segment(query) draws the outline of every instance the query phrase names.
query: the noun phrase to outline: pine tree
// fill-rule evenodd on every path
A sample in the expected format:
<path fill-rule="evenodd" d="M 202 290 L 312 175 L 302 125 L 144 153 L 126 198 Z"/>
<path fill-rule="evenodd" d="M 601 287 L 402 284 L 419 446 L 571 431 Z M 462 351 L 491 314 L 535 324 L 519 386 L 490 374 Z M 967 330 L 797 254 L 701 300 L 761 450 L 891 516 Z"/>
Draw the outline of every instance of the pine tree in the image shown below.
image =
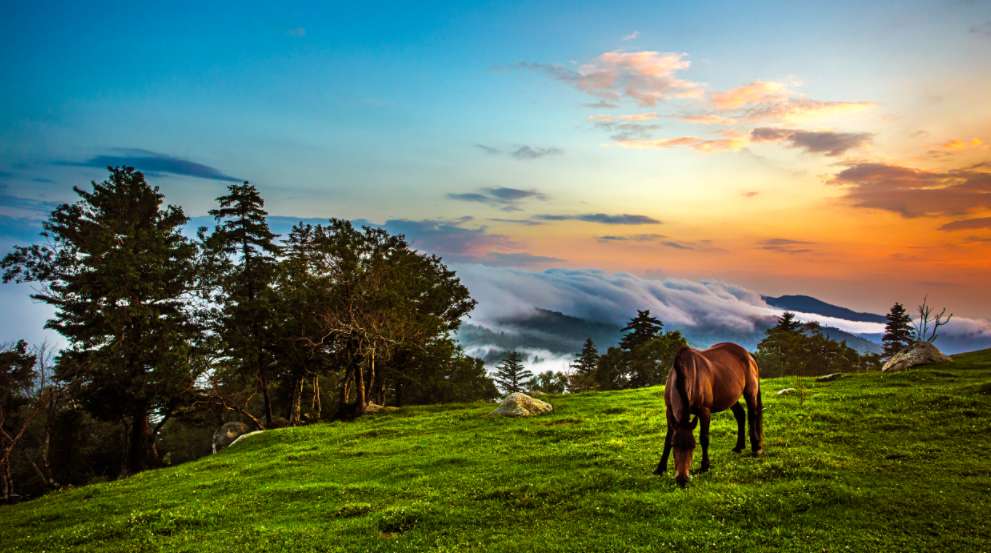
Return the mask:
<path fill-rule="evenodd" d="M 272 320 L 272 310 L 270 289 L 279 249 L 267 223 L 264 201 L 254 186 L 245 181 L 242 185 L 229 185 L 227 195 L 217 198 L 219 207 L 208 212 L 215 218 L 217 225 L 212 234 L 203 240 L 208 269 L 204 271 L 216 293 L 212 300 L 220 307 L 213 322 L 227 355 L 232 359 L 242 378 L 255 380 L 262 395 L 265 422 L 268 427 L 272 424 L 272 405 L 269 388 L 271 357 L 265 346 Z"/>
<path fill-rule="evenodd" d="M 587 338 L 583 346 L 582 350 L 571 364 L 573 371 L 569 378 L 569 388 L 573 391 L 585 391 L 595 388 L 595 374 L 599 364 L 599 355 L 596 346 L 591 338 Z"/>
<path fill-rule="evenodd" d="M 651 315 L 649 310 L 638 310 L 637 315 L 621 330 L 626 333 L 622 339 L 620 344 L 621 348 L 627 351 L 631 351 L 655 337 L 660 336 L 663 329 L 663 325 L 661 321 Z"/>
<path fill-rule="evenodd" d="M 494 380 L 499 387 L 506 394 L 525 391 L 533 379 L 533 374 L 523 366 L 522 357 L 517 351 L 511 351 L 497 368 L 494 378 Z"/>
<path fill-rule="evenodd" d="M 884 357 L 889 358 L 900 351 L 911 345 L 914 340 L 914 334 L 911 317 L 902 304 L 896 302 L 891 308 L 886 317 L 885 331 L 882 340 L 884 351 Z"/>
<path fill-rule="evenodd" d="M 197 377 L 200 364 L 192 362 L 200 330 L 193 320 L 191 309 L 195 275 L 195 246 L 181 233 L 187 218 L 179 207 L 162 207 L 164 195 L 146 183 L 143 174 L 129 167 L 112 168 L 109 179 L 101 183 L 92 182 L 92 191 L 74 188 L 81 200 L 57 207 L 43 226 L 48 243 L 16 248 L 3 259 L 4 281 L 39 282 L 46 286 L 32 296 L 55 307 L 54 317 L 45 325 L 65 335 L 69 344 L 60 357 L 57 376 L 68 383 L 81 403 L 99 419 L 129 422 L 129 433 L 126 469 L 130 474 L 145 469 L 157 432 L 186 398 Z"/>
<path fill-rule="evenodd" d="M 796 320 L 794 313 L 786 311 L 778 318 L 774 329 L 787 332 L 797 332 L 802 328 L 802 323 Z"/>

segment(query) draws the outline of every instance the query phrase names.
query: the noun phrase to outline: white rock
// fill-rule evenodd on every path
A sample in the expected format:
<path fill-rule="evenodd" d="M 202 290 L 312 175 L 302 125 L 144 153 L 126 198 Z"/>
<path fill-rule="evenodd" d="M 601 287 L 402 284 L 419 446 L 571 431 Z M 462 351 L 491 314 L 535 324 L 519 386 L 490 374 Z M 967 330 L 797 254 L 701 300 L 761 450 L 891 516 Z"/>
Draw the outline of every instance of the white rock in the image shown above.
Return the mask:
<path fill-rule="evenodd" d="M 520 416 L 534 416 L 553 411 L 552 405 L 541 400 L 535 399 L 525 394 L 516 391 L 515 393 L 509 394 L 491 414 L 495 415 L 519 417 Z"/>
<path fill-rule="evenodd" d="M 932 343 L 926 342 L 917 342 L 908 348 L 892 356 L 882 367 L 882 372 L 892 372 L 904 370 L 919 365 L 951 361 L 951 359 L 938 350 Z"/>

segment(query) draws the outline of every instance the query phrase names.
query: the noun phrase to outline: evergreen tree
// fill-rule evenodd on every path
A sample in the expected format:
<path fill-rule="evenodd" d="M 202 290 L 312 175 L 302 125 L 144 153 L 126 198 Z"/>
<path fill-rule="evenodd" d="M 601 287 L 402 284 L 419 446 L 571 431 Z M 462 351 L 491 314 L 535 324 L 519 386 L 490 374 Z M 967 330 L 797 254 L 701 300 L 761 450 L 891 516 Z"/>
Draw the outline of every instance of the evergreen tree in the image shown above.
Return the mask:
<path fill-rule="evenodd" d="M 886 317 L 885 331 L 882 340 L 884 351 L 884 357 L 889 358 L 900 351 L 911 345 L 914 339 L 914 331 L 912 325 L 912 319 L 902 304 L 896 302 L 891 308 Z"/>
<path fill-rule="evenodd" d="M 511 351 L 497 368 L 494 379 L 499 388 L 506 394 L 525 391 L 530 385 L 533 378 L 533 374 L 523 366 L 522 357 L 517 351 Z"/>
<path fill-rule="evenodd" d="M 591 338 L 587 338 L 582 349 L 570 366 L 574 370 L 568 379 L 569 383 L 568 386 L 570 390 L 576 392 L 589 390 L 596 388 L 595 375 L 599 362 L 599 355 L 596 346 Z"/>
<path fill-rule="evenodd" d="M 157 432 L 187 397 L 197 376 L 199 364 L 191 362 L 199 332 L 190 311 L 195 274 L 195 246 L 180 232 L 187 219 L 179 207 L 162 207 L 164 195 L 146 183 L 143 174 L 129 167 L 112 168 L 109 179 L 101 183 L 92 182 L 92 191 L 74 188 L 81 200 L 57 207 L 43 226 L 48 243 L 16 248 L 1 261 L 5 281 L 40 282 L 46 286 L 32 296 L 55 307 L 55 315 L 46 325 L 67 337 L 68 346 L 61 355 L 56 375 L 69 383 L 78 400 L 98 418 L 130 423 L 126 471 L 132 473 L 145 469 Z"/>
<path fill-rule="evenodd" d="M 796 320 L 794 313 L 786 311 L 777 320 L 776 325 L 774 328 L 781 331 L 790 332 L 796 332 L 800 331 L 802 327 L 802 323 Z"/>
<path fill-rule="evenodd" d="M 271 356 L 266 347 L 266 340 L 270 335 L 269 326 L 272 321 L 271 285 L 279 249 L 267 223 L 263 200 L 254 186 L 246 183 L 229 186 L 227 195 L 217 198 L 219 207 L 210 211 L 217 224 L 212 234 L 203 240 L 206 263 L 205 275 L 215 293 L 212 302 L 220 307 L 213 320 L 215 329 L 221 339 L 225 353 L 232 361 L 242 378 L 255 381 L 262 395 L 265 423 L 269 427 L 272 423 L 272 405 L 269 388 Z"/>
<path fill-rule="evenodd" d="M 660 335 L 663 329 L 663 325 L 661 321 L 651 315 L 649 310 L 638 310 L 637 314 L 622 330 L 625 334 L 620 343 L 620 347 L 627 351 L 632 351 L 649 340 Z"/>

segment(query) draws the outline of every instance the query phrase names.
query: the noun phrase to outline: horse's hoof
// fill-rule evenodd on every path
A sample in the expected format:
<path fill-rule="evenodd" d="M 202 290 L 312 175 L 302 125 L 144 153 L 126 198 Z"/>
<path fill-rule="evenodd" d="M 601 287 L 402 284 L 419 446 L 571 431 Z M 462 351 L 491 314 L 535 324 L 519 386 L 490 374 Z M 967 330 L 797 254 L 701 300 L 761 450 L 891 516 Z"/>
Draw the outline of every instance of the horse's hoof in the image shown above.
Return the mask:
<path fill-rule="evenodd" d="M 653 472 L 654 475 L 663 476 L 665 471 L 659 468 L 656 468 Z"/>
<path fill-rule="evenodd" d="M 686 488 L 690 479 L 689 478 L 685 478 L 679 477 L 680 478 L 676 478 L 676 482 L 679 487 L 683 489 Z"/>
<path fill-rule="evenodd" d="M 760 450 L 756 450 L 752 451 L 752 456 L 755 457 L 760 457 L 762 454 L 763 456 L 764 450 L 762 449 L 758 449 Z"/>
<path fill-rule="evenodd" d="M 741 453 L 744 449 L 745 448 L 739 447 L 737 448 L 732 449 L 732 452 L 737 454 Z"/>

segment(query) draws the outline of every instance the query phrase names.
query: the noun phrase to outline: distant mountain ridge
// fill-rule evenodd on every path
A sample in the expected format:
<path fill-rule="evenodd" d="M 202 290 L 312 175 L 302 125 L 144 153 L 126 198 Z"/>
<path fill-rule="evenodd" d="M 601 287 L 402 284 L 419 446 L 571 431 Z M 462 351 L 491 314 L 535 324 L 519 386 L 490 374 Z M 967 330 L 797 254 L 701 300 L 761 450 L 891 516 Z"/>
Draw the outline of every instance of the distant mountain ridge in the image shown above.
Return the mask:
<path fill-rule="evenodd" d="M 810 313 L 852 321 L 878 323 L 884 324 L 886 320 L 884 315 L 866 312 L 858 312 L 844 307 L 831 304 L 807 295 L 783 295 L 778 297 L 762 296 L 765 302 L 774 307 L 791 311 Z"/>

